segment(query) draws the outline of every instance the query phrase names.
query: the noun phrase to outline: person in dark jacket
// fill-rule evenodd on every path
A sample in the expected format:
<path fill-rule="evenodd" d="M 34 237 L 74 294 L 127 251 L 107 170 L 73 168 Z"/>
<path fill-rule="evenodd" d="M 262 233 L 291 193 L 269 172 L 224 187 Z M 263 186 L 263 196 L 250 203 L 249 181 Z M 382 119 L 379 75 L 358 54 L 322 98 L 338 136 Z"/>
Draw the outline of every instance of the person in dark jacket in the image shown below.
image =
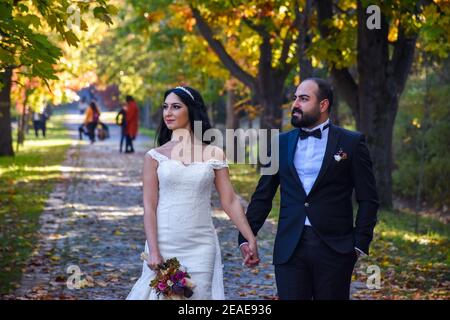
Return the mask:
<path fill-rule="evenodd" d="M 272 160 L 274 151 L 278 151 L 279 165 L 277 173 L 261 177 L 247 210 L 247 217 L 255 236 L 263 224 L 272 208 L 272 200 L 280 185 L 280 210 L 278 226 L 274 247 L 273 261 L 279 300 L 285 300 L 349 300 L 351 277 L 356 262 L 359 256 L 369 254 L 369 245 L 373 237 L 373 231 L 377 221 L 378 198 L 370 155 L 363 134 L 347 130 L 332 124 L 329 119 L 329 111 L 333 103 L 333 92 L 330 85 L 322 79 L 316 78 L 305 79 L 298 87 L 291 110 L 291 122 L 295 129 L 279 135 L 279 148 L 272 151 Z M 253 255 L 241 234 L 238 241 L 247 266 L 255 266 L 259 258 Z M 352 197 L 354 191 L 358 207 L 355 221 L 353 216 Z"/>
<path fill-rule="evenodd" d="M 121 109 L 116 116 L 116 124 L 120 126 L 121 128 L 121 136 L 120 141 L 119 152 L 122 152 L 122 149 L 123 143 L 126 139 L 126 123 L 127 125 L 126 118 L 126 113 L 127 105 L 123 105 Z"/>

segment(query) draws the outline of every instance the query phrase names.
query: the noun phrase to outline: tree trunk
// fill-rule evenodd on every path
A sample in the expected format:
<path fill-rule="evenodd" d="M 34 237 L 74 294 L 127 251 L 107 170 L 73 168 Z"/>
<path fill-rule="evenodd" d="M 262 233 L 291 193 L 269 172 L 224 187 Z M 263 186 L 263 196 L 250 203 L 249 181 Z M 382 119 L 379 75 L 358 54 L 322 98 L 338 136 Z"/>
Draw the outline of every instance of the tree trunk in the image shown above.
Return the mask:
<path fill-rule="evenodd" d="M 430 79 L 428 71 L 429 64 L 427 55 L 424 53 L 423 60 L 424 58 L 425 82 L 424 109 L 424 113 L 421 127 L 419 131 L 420 137 L 420 145 L 418 149 L 419 156 L 420 160 L 419 165 L 419 170 L 417 187 L 416 198 L 416 204 L 415 208 L 416 212 L 415 219 L 415 233 L 418 234 L 419 232 L 419 214 L 421 210 L 422 204 L 422 198 L 425 174 L 425 161 L 427 148 L 426 143 L 426 133 L 428 130 L 430 122 L 430 106 L 432 103 L 430 93 Z"/>
<path fill-rule="evenodd" d="M 202 16 L 197 8 L 191 6 L 191 10 L 195 19 L 198 30 L 208 43 L 211 48 L 234 77 L 240 81 L 251 90 L 262 109 L 261 122 L 261 128 L 268 129 L 281 129 L 282 121 L 282 105 L 284 93 L 284 83 L 290 71 L 294 65 L 294 62 L 288 63 L 287 60 L 290 46 L 294 40 L 292 37 L 286 37 L 283 41 L 280 66 L 275 69 L 272 65 L 273 61 L 272 46 L 271 41 L 272 35 L 267 31 L 263 25 L 259 26 L 254 25 L 251 21 L 245 20 L 245 22 L 261 36 L 262 41 L 259 47 L 260 53 L 257 77 L 253 76 L 240 67 L 236 61 L 230 56 L 221 42 L 215 37 L 211 28 Z"/>
<path fill-rule="evenodd" d="M 238 126 L 237 116 L 235 113 L 234 107 L 236 100 L 236 96 L 234 90 L 231 88 L 227 88 L 226 112 L 226 129 L 236 129 Z"/>
<path fill-rule="evenodd" d="M 31 113 L 30 108 L 26 108 L 26 112 L 25 125 L 25 134 L 28 135 L 29 133 L 29 127 L 31 119 L 30 117 Z"/>
<path fill-rule="evenodd" d="M 23 112 L 19 117 L 17 133 L 16 150 L 16 152 L 19 152 L 19 146 L 24 144 L 25 136 L 25 126 L 24 128 L 25 122 L 25 118 L 26 116 Z"/>
<path fill-rule="evenodd" d="M 144 101 L 142 111 L 142 118 L 141 118 L 143 125 L 144 128 L 150 129 L 154 126 L 152 126 L 151 109 L 151 101 L 152 100 L 148 99 Z"/>
<path fill-rule="evenodd" d="M 392 180 L 391 176 L 392 166 L 392 139 L 393 127 L 398 101 L 393 94 L 396 90 L 395 86 L 389 86 L 386 71 L 389 62 L 387 37 L 388 27 L 385 17 L 381 16 L 381 29 L 371 30 L 365 27 L 366 14 L 360 2 L 358 2 L 358 35 L 357 54 L 359 82 L 358 87 L 359 115 L 356 120 L 357 129 L 365 134 L 373 163 L 373 167 L 377 182 L 377 188 L 381 205 L 388 208 L 392 207 Z"/>
<path fill-rule="evenodd" d="M 267 129 L 267 141 L 262 141 L 260 136 L 259 145 L 259 149 L 263 145 L 267 146 L 267 154 L 271 154 L 271 147 L 272 133 L 271 129 L 275 129 L 282 130 L 283 111 L 282 107 L 283 100 L 283 94 L 284 78 L 278 79 L 275 77 L 271 77 L 273 81 L 261 81 L 265 86 L 261 87 L 262 92 L 257 92 L 262 112 L 260 119 L 260 129 Z M 260 165 L 258 161 L 258 169 Z"/>
<path fill-rule="evenodd" d="M 402 24 L 398 25 L 398 37 L 390 55 L 388 36 L 389 27 L 387 17 L 382 12 L 380 19 L 380 28 L 372 30 L 366 27 L 366 23 L 368 16 L 362 1 L 358 1 L 357 13 L 358 17 L 357 56 L 358 84 L 347 68 L 337 69 L 331 65 L 331 76 L 342 97 L 349 105 L 355 118 L 357 130 L 365 134 L 371 155 L 381 207 L 392 208 L 392 179 L 391 175 L 393 164 L 392 143 L 393 129 L 398 108 L 399 98 L 404 89 L 408 75 L 412 65 L 417 37 L 416 33 L 406 36 Z M 333 18 L 333 0 L 324 0 L 317 2 L 319 26 L 322 37 L 330 41 L 329 37 L 329 28 L 325 22 Z"/>
<path fill-rule="evenodd" d="M 311 43 L 311 37 L 308 33 L 309 29 L 309 18 L 311 14 L 312 4 L 312 0 L 306 0 L 305 5 L 302 12 L 300 10 L 298 1 L 295 5 L 296 17 L 299 22 L 298 30 L 299 32 L 297 39 L 297 54 L 299 62 L 300 76 L 300 81 L 301 81 L 314 75 L 314 71 L 311 60 L 306 56 L 306 51 L 309 47 Z"/>
<path fill-rule="evenodd" d="M 282 129 L 282 110 L 281 106 L 280 97 L 275 97 L 269 98 L 265 97 L 260 100 L 260 104 L 263 110 L 263 115 L 262 113 L 260 128 L 269 129 Z"/>
<path fill-rule="evenodd" d="M 371 116 L 363 117 L 364 121 L 360 121 L 357 125 L 360 131 L 365 134 L 373 165 L 374 174 L 376 178 L 378 195 L 381 206 L 388 209 L 392 208 L 392 177 L 393 161 L 392 142 L 395 117 L 392 113 L 388 113 L 382 114 L 378 113 Z M 398 109 L 398 100 L 390 101 L 388 97 L 381 97 L 376 101 L 370 101 L 370 98 L 361 98 L 361 105 L 367 103 L 373 105 L 382 105 L 392 109 Z M 370 131 L 366 128 L 370 126 L 372 129 Z"/>
<path fill-rule="evenodd" d="M 0 74 L 1 81 L 3 86 L 0 91 L 0 156 L 14 156 L 14 153 L 12 143 L 11 116 L 10 112 L 11 104 L 11 95 L 12 73 L 12 68 L 6 68 L 5 72 L 1 73 Z"/>
<path fill-rule="evenodd" d="M 340 99 L 339 92 L 338 90 L 334 90 L 333 97 L 333 104 L 330 111 L 330 119 L 332 122 L 334 124 L 339 126 L 340 125 L 339 110 L 339 105 Z M 336 85 L 335 85 L 332 77 L 330 77 L 329 81 L 332 83 L 333 87 L 336 87 Z"/>
<path fill-rule="evenodd" d="M 377 183 L 377 189 L 381 206 L 385 208 L 392 208 L 392 179 L 393 159 L 392 144 L 395 119 L 398 108 L 398 99 L 395 93 L 391 91 L 385 83 L 389 81 L 373 78 L 369 78 L 361 77 L 359 85 L 359 103 L 361 107 L 359 117 L 356 123 L 358 131 L 362 132 L 365 136 L 373 164 L 373 168 Z M 385 88 L 374 88 L 384 84 Z"/>
<path fill-rule="evenodd" d="M 259 86 L 256 95 L 262 109 L 261 122 L 260 127 L 266 129 L 282 129 L 283 111 L 281 107 L 283 102 L 283 91 L 284 84 L 285 78 L 279 79 L 272 77 L 269 79 L 265 79 L 258 82 Z"/>
<path fill-rule="evenodd" d="M 18 124 L 17 136 L 16 147 L 16 152 L 19 152 L 19 146 L 24 144 L 25 138 L 25 134 L 27 115 L 27 106 L 29 94 L 30 90 L 25 90 L 25 97 L 22 106 L 22 110 L 20 110 L 20 114 Z"/>

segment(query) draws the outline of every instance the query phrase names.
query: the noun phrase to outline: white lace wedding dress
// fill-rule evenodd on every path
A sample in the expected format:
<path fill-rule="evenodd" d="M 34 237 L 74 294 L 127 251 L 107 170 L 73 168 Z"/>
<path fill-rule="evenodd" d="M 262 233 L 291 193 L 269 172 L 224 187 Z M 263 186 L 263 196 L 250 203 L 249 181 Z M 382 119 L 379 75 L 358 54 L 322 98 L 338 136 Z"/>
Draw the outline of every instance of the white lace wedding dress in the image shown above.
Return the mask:
<path fill-rule="evenodd" d="M 186 165 L 177 160 L 171 159 L 153 149 L 147 153 L 153 158 L 159 162 L 157 172 L 159 183 L 159 194 L 157 212 L 157 228 L 159 249 L 164 260 L 175 256 L 191 275 L 191 280 L 195 283 L 194 294 L 188 299 L 201 300 L 224 300 L 223 276 L 221 253 L 217 235 L 212 221 L 210 200 L 215 178 L 214 169 L 220 169 L 228 166 L 226 162 L 213 159 L 205 162 L 196 162 Z M 149 285 L 155 274 L 144 261 L 141 275 L 128 295 L 127 300 L 152 300 L 163 299 L 162 294 L 158 297 Z M 150 252 L 146 241 L 145 252 Z"/>

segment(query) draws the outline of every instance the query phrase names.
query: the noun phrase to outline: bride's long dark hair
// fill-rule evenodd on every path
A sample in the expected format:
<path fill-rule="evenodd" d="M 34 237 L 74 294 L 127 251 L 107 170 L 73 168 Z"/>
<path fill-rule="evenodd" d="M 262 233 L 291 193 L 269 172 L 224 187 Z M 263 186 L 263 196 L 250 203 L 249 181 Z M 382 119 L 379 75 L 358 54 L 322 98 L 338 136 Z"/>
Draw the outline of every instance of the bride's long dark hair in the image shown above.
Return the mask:
<path fill-rule="evenodd" d="M 188 108 L 188 114 L 191 127 L 191 130 L 194 130 L 194 121 L 201 121 L 202 125 L 202 137 L 196 137 L 201 141 L 206 144 L 212 143 L 203 139 L 205 131 L 211 128 L 210 121 L 207 112 L 206 106 L 202 97 L 198 91 L 190 87 L 183 86 L 185 87 L 178 87 L 167 90 L 164 95 L 164 101 L 170 93 L 175 93 Z M 162 115 L 160 124 L 158 129 L 156 138 L 159 146 L 160 146 L 171 140 L 172 134 L 172 130 L 168 129 L 166 125 Z M 184 91 L 187 90 L 188 92 Z"/>

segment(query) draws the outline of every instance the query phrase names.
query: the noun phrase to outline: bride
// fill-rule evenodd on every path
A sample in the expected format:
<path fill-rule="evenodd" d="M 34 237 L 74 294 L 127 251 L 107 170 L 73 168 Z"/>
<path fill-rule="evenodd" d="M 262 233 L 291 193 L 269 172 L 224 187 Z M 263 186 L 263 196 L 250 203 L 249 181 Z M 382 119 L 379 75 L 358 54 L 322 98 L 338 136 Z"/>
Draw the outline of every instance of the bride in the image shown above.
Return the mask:
<path fill-rule="evenodd" d="M 158 265 L 166 259 L 176 257 L 191 275 L 191 280 L 195 284 L 194 293 L 190 299 L 224 299 L 224 293 L 221 254 L 217 235 L 212 221 L 210 200 L 214 184 L 220 196 L 221 205 L 223 209 L 249 243 L 250 250 L 243 263 L 259 261 L 256 241 L 239 201 L 230 182 L 227 162 L 222 150 L 203 141 L 203 133 L 211 127 L 203 99 L 197 91 L 189 87 L 177 87 L 167 91 L 164 96 L 163 117 L 158 133 L 158 148 L 152 149 L 145 155 L 143 174 L 144 225 L 146 237 L 145 251 L 148 255 L 148 260 L 144 262 L 141 276 L 134 285 L 127 298 L 132 300 L 163 299 L 149 285 L 154 276 Z M 200 121 L 202 126 L 202 137 L 194 136 L 194 121 Z"/>

